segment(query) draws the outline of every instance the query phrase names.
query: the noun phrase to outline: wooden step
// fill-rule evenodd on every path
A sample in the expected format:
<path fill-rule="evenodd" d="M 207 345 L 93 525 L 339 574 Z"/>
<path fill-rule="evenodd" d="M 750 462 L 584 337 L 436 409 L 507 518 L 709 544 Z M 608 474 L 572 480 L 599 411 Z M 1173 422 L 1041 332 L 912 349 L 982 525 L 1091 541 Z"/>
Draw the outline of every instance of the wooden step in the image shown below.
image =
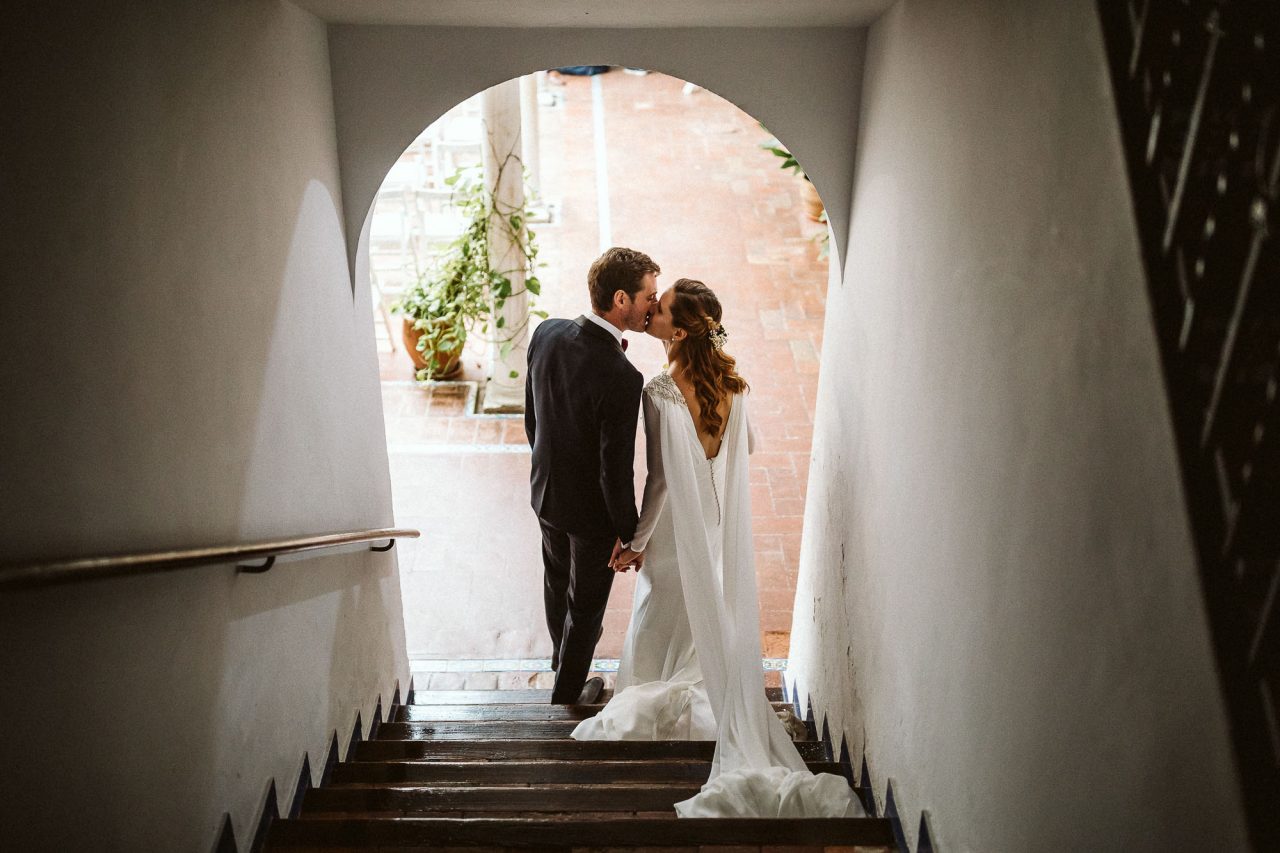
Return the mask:
<path fill-rule="evenodd" d="M 442 761 L 403 761 L 343 763 L 334 767 L 330 781 L 332 785 L 366 783 L 412 783 L 447 786 L 480 786 L 558 784 L 603 784 L 704 783 L 710 774 L 710 761 L 656 759 L 641 760 L 541 761 L 476 761 L 472 762 Z M 806 763 L 811 772 L 841 774 L 841 766 L 836 762 L 812 761 Z"/>
<path fill-rule="evenodd" d="M 522 740 L 529 739 L 542 740 L 567 739 L 577 723 L 572 721 L 533 721 L 519 722 L 497 721 L 456 721 L 452 722 L 384 722 L 377 730 L 376 740 L 463 740 L 467 741 L 484 740 Z"/>
<path fill-rule="evenodd" d="M 567 739 L 578 723 L 572 720 L 534 720 L 520 722 L 502 721 L 388 722 L 378 727 L 376 740 L 543 740 Z"/>
<path fill-rule="evenodd" d="M 646 759 L 690 759 L 711 761 L 715 745 L 713 741 L 577 741 L 565 738 L 550 740 L 375 740 L 356 743 L 348 761 L 442 760 L 467 761 Z M 816 740 L 795 743 L 803 759 L 817 761 L 828 759 L 824 745 Z"/>
<path fill-rule="evenodd" d="M 554 820 L 562 822 L 576 821 L 625 820 L 679 820 L 673 808 L 662 811 L 640 811 L 636 812 L 608 811 L 531 812 L 527 810 L 506 811 L 498 810 L 443 810 L 411 814 L 371 811 L 314 812 L 304 815 L 307 820 L 399 820 L 411 817 L 463 819 L 527 819 L 532 818 Z M 390 848 L 402 850 L 416 850 L 421 848 Z M 469 851 L 490 848 L 468 848 Z M 510 848 L 492 848 L 496 850 L 507 850 Z M 304 848 L 311 850 L 328 848 Z M 388 849 L 379 846 L 377 850 Z"/>
<path fill-rule="evenodd" d="M 670 812 L 674 816 L 673 804 L 699 794 L 700 784 L 645 786 L 608 786 L 575 784 L 517 787 L 451 786 L 447 787 L 403 786 L 321 788 L 308 791 L 303 799 L 302 814 L 352 812 L 403 815 L 448 811 L 463 812 L 593 812 Z"/>
<path fill-rule="evenodd" d="M 548 689 L 502 690 L 415 690 L 410 697 L 413 704 L 450 705 L 532 704 L 550 704 L 552 691 Z M 598 701 L 602 703 L 612 697 L 612 690 L 603 690 Z"/>
<path fill-rule="evenodd" d="M 565 705 L 514 703 L 503 703 L 492 705 L 463 705 L 453 704 L 393 706 L 388 712 L 388 720 L 398 722 L 437 722 L 460 721 L 495 722 L 506 721 L 570 721 L 577 722 L 597 715 L 604 704 Z"/>
<path fill-rule="evenodd" d="M 401 818 L 392 820 L 303 818 L 273 822 L 267 841 L 268 849 L 310 848 L 314 849 L 375 848 L 382 850 L 447 847 L 578 849 L 678 848 L 782 846 L 817 850 L 839 847 L 846 853 L 853 847 L 891 850 L 895 840 L 889 822 L 883 819 L 752 819 L 604 820 Z"/>
<path fill-rule="evenodd" d="M 492 705 L 416 704 L 392 706 L 388 712 L 388 721 L 400 722 L 497 721 L 579 721 L 595 716 L 604 707 L 604 703 L 577 705 L 554 705 L 547 703 L 504 703 Z M 785 703 L 773 702 L 775 712 L 791 707 Z"/>
<path fill-rule="evenodd" d="M 481 705 L 494 704 L 549 704 L 552 691 L 547 689 L 530 689 L 528 690 L 415 690 L 411 695 L 411 703 L 432 705 L 453 704 L 462 705 L 477 704 Z M 787 698 L 782 688 L 770 687 L 765 690 L 770 701 L 785 702 Z M 613 691 L 606 688 L 599 698 L 599 703 L 605 703 L 612 697 Z"/>

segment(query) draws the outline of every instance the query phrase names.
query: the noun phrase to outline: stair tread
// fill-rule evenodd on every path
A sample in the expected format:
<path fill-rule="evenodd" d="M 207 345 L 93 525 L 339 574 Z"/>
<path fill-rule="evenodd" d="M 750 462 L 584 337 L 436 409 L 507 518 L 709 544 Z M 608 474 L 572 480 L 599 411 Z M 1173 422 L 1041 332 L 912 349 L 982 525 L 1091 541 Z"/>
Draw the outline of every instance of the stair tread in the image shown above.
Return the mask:
<path fill-rule="evenodd" d="M 495 689 L 491 690 L 414 690 L 409 697 L 412 704 L 447 704 L 470 705 L 506 704 L 549 704 L 552 692 L 550 689 L 534 689 L 504 690 Z M 599 698 L 603 702 L 612 697 L 612 690 L 604 690 Z"/>
<path fill-rule="evenodd" d="M 499 721 L 458 721 L 428 722 L 384 722 L 377 731 L 377 740 L 514 740 L 533 739 L 537 740 L 566 739 L 577 723 L 571 721 L 527 721 L 521 722 Z"/>
<path fill-rule="evenodd" d="M 602 783 L 578 780 L 556 782 L 536 781 L 513 784 L 505 784 L 488 780 L 474 783 L 459 782 L 454 780 L 434 781 L 404 780 L 400 781 L 353 781 L 334 784 L 330 783 L 324 787 L 310 790 L 376 791 L 393 790 L 407 791 L 422 790 L 481 790 L 490 789 L 507 791 L 533 789 L 553 791 L 562 789 L 581 788 L 623 790 L 700 786 L 702 782 L 675 779 L 671 780 L 618 780 Z"/>
<path fill-rule="evenodd" d="M 413 690 L 409 697 L 412 704 L 549 704 L 552 691 L 548 689 L 496 690 L 423 690 Z M 786 701 L 785 693 L 781 688 L 769 687 L 764 690 L 769 699 L 776 702 Z M 601 693 L 600 702 L 605 702 L 614 695 L 612 690 L 607 689 Z"/>
<path fill-rule="evenodd" d="M 711 761 L 698 759 L 552 760 L 517 761 L 399 761 L 343 763 L 334 768 L 330 783 L 335 786 L 353 782 L 430 782 L 469 785 L 576 783 L 602 783 L 616 781 L 650 782 L 659 781 L 705 781 L 710 771 Z M 813 772 L 840 775 L 843 770 L 838 763 L 826 761 L 810 761 L 805 764 Z"/>
<path fill-rule="evenodd" d="M 465 705 L 448 703 L 428 704 L 416 702 L 410 705 L 396 706 L 390 711 L 389 720 L 398 722 L 493 721 L 578 721 L 595 716 L 604 707 L 603 703 L 577 705 L 553 705 L 549 703 L 510 703 L 486 705 L 479 704 Z M 775 711 L 789 707 L 785 703 L 773 702 Z"/>
<path fill-rule="evenodd" d="M 347 761 L 423 760 L 445 758 L 460 760 L 505 760 L 538 759 L 582 760 L 606 758 L 626 759 L 635 758 L 692 758 L 710 760 L 714 752 L 715 741 L 579 741 L 566 738 L 550 739 L 484 740 L 376 740 L 356 743 L 354 753 Z M 825 747 L 820 741 L 802 741 L 794 743 L 805 760 L 822 760 L 826 758 Z"/>
<path fill-rule="evenodd" d="M 389 719 L 399 722 L 438 721 L 514 722 L 533 721 L 556 721 L 575 722 L 595 716 L 604 706 L 600 704 L 578 705 L 554 705 L 547 703 L 511 703 L 488 705 L 462 705 L 445 703 L 441 704 L 415 704 L 395 707 L 390 711 Z"/>
<path fill-rule="evenodd" d="M 496 721 L 473 720 L 469 721 L 426 721 L 392 722 L 382 724 L 377 731 L 377 740 L 546 740 L 560 738 L 566 739 L 577 723 L 571 720 Z"/>
<path fill-rule="evenodd" d="M 305 794 L 301 810 L 304 815 L 320 812 L 416 812 L 449 810 L 456 811 L 563 812 L 586 811 L 605 812 L 672 811 L 674 803 L 695 796 L 701 788 L 697 783 L 621 786 L 573 784 L 518 787 L 504 786 L 430 786 L 408 785 L 328 788 L 312 789 Z"/>
<path fill-rule="evenodd" d="M 402 813 L 398 811 L 360 811 L 308 812 L 303 815 L 306 819 L 325 820 L 384 820 L 405 817 L 425 817 L 463 819 L 518 819 L 531 817 L 530 810 L 450 809 L 440 809 L 427 812 Z M 559 811 L 543 810 L 536 813 L 537 817 L 556 821 L 643 820 L 678 820 L 675 810 L 669 807 L 662 811 Z"/>
<path fill-rule="evenodd" d="M 723 846 L 739 845 L 834 846 L 890 846 L 895 843 L 889 821 L 877 818 L 807 819 L 709 819 L 563 820 L 543 818 L 510 819 L 414 817 L 361 819 L 355 818 L 300 818 L 276 821 L 269 832 L 268 846 L 274 848 L 302 845 L 322 845 L 326 847 L 414 845 L 424 846 L 592 847 Z"/>

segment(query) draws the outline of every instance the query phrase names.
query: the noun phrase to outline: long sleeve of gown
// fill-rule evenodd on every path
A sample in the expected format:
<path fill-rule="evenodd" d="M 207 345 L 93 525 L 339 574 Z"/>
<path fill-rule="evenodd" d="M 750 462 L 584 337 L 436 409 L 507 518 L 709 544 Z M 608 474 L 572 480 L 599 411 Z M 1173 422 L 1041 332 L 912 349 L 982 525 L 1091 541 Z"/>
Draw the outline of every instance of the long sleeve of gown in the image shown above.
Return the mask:
<path fill-rule="evenodd" d="M 646 390 L 642 399 L 646 447 L 647 475 L 643 494 L 641 511 L 635 534 L 629 545 L 633 551 L 640 552 L 645 549 L 657 523 L 667 497 L 667 486 L 663 468 L 661 451 L 660 406 Z"/>

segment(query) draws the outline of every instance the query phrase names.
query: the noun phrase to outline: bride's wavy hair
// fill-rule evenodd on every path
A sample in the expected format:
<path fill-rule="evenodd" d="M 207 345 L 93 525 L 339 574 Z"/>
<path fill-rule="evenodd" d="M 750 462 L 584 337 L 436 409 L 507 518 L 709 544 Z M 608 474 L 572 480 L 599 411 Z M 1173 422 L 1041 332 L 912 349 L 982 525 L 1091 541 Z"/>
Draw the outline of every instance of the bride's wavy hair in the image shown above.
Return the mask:
<path fill-rule="evenodd" d="M 668 353 L 669 360 L 680 365 L 683 372 L 692 381 L 701 412 L 703 430 L 719 437 L 724 427 L 724 418 L 718 412 L 719 403 L 729 395 L 749 391 L 748 383 L 737 373 L 735 359 L 713 344 L 712 333 L 723 333 L 721 304 L 711 289 L 700 281 L 683 278 L 673 284 L 674 295 L 670 310 L 673 325 L 687 332 L 683 340 L 673 342 Z"/>

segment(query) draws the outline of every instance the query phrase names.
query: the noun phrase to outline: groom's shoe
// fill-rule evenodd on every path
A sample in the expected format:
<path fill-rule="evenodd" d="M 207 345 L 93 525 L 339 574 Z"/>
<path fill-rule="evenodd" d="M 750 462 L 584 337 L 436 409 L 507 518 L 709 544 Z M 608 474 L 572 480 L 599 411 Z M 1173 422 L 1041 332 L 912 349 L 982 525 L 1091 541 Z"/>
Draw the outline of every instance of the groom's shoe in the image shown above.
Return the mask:
<path fill-rule="evenodd" d="M 593 704 L 597 702 L 603 689 L 604 683 L 602 677 L 596 676 L 588 679 L 585 683 L 576 703 L 577 704 Z"/>

